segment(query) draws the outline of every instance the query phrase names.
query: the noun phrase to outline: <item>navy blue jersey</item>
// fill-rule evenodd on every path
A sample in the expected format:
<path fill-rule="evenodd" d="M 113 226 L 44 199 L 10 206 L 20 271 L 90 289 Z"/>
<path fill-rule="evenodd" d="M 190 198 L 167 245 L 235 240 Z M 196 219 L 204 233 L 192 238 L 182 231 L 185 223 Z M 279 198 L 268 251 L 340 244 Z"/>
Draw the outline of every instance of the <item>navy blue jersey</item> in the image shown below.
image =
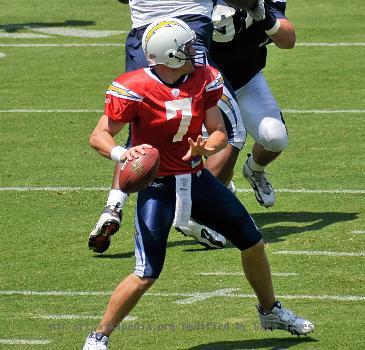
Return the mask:
<path fill-rule="evenodd" d="M 234 16 L 235 35 L 232 41 L 228 42 L 218 42 L 212 41 L 210 52 L 212 58 L 220 70 L 232 85 L 235 91 L 246 84 L 260 71 L 265 67 L 266 63 L 267 50 L 266 45 L 272 42 L 272 41 L 258 23 L 251 19 L 244 10 L 237 10 Z M 278 19 L 285 19 L 286 0 L 267 0 L 268 11 Z"/>

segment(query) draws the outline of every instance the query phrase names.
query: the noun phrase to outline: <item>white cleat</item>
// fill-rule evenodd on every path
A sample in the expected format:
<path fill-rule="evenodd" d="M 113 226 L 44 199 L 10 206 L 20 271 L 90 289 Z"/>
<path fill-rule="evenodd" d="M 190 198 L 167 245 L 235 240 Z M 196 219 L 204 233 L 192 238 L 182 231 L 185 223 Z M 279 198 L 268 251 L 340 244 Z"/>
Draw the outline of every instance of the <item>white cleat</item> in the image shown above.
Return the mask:
<path fill-rule="evenodd" d="M 301 318 L 297 316 L 291 311 L 282 307 L 279 301 L 276 301 L 270 313 L 264 314 L 259 306 L 257 306 L 261 327 L 266 330 L 285 330 L 293 334 L 298 336 L 302 335 L 306 335 L 314 330 L 314 325 L 309 321 Z"/>
<path fill-rule="evenodd" d="M 275 194 L 271 184 L 268 180 L 264 171 L 260 172 L 253 171 L 249 168 L 248 163 L 249 157 L 245 163 L 242 171 L 243 175 L 249 183 L 253 189 L 257 200 L 261 205 L 267 208 L 273 206 L 275 203 Z"/>
<path fill-rule="evenodd" d="M 83 350 L 108 350 L 108 344 L 109 338 L 106 336 L 100 333 L 93 332 L 91 333 L 90 333 L 86 340 Z"/>
<path fill-rule="evenodd" d="M 103 253 L 109 248 L 111 236 L 115 234 L 119 229 L 122 217 L 122 214 L 120 205 L 115 206 L 106 206 L 103 211 L 103 212 L 91 233 L 90 232 L 88 243 L 89 248 L 98 253 Z"/>
<path fill-rule="evenodd" d="M 199 224 L 194 221 L 189 220 L 188 226 L 184 226 L 176 227 L 176 230 L 182 233 L 183 235 L 195 238 L 199 243 L 207 248 L 219 249 L 224 248 L 226 244 L 226 240 L 224 236 L 213 230 L 205 226 Z"/>

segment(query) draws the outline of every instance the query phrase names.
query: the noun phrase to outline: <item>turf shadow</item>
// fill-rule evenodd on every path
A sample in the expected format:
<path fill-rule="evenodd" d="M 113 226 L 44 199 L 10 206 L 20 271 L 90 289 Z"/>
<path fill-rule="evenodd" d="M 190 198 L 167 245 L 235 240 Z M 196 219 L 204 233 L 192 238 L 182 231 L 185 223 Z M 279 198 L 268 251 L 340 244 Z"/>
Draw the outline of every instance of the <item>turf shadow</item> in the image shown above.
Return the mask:
<path fill-rule="evenodd" d="M 134 257 L 134 251 L 129 251 L 131 252 L 127 252 L 111 254 L 105 253 L 107 254 L 102 254 L 94 255 L 95 258 L 104 259 L 128 259 Z M 204 248 L 200 249 L 201 246 L 197 244 L 195 240 L 191 240 L 186 239 L 188 240 L 182 240 L 170 242 L 167 243 L 167 248 L 171 248 L 177 246 L 197 245 L 199 251 L 200 250 L 207 250 Z M 191 250 L 194 251 L 196 250 Z"/>
<path fill-rule="evenodd" d="M 270 243 L 274 243 L 284 241 L 286 236 L 302 233 L 309 231 L 318 231 L 337 222 L 341 222 L 357 220 L 359 213 L 329 212 L 268 212 L 266 213 L 257 213 L 252 215 L 264 238 L 265 242 Z M 189 236 L 185 239 L 176 241 L 169 241 L 166 246 L 170 248 L 178 246 L 192 246 L 183 250 L 189 253 L 196 252 L 206 252 L 213 251 L 202 246 Z M 134 256 L 134 251 L 114 254 L 107 254 L 95 255 L 96 258 L 113 259 L 127 259 Z M 226 248 L 234 248 L 230 242 L 227 242 Z M 271 227 L 264 227 L 269 224 Z"/>
<path fill-rule="evenodd" d="M 338 222 L 352 221 L 358 219 L 359 213 L 333 212 L 269 212 L 265 213 L 251 214 L 259 228 L 266 242 L 272 243 L 284 241 L 286 236 L 302 233 L 309 231 L 318 231 Z M 271 227 L 264 227 L 269 225 Z"/>
<path fill-rule="evenodd" d="M 255 349 L 260 349 L 281 350 L 288 349 L 300 344 L 305 343 L 314 343 L 319 341 L 310 337 L 301 337 L 297 338 L 293 337 L 288 337 L 286 338 L 277 338 L 257 339 L 253 339 L 234 341 L 229 341 L 215 342 L 207 344 L 203 344 L 184 349 L 180 348 L 179 350 L 232 350 Z"/>

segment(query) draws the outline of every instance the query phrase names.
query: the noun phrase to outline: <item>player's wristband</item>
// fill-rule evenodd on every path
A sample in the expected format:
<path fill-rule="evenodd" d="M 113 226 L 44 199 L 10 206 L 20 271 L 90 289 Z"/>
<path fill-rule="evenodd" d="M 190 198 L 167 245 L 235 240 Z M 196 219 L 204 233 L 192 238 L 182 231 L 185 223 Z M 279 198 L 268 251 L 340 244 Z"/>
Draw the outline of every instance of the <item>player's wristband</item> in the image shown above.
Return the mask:
<path fill-rule="evenodd" d="M 121 159 L 124 154 L 124 153 L 128 150 L 120 146 L 115 146 L 111 151 L 110 158 L 116 162 L 121 162 Z"/>
<path fill-rule="evenodd" d="M 265 33 L 269 36 L 275 35 L 279 30 L 280 28 L 280 21 L 278 20 L 277 19 L 273 27 L 268 30 L 265 30 Z"/>

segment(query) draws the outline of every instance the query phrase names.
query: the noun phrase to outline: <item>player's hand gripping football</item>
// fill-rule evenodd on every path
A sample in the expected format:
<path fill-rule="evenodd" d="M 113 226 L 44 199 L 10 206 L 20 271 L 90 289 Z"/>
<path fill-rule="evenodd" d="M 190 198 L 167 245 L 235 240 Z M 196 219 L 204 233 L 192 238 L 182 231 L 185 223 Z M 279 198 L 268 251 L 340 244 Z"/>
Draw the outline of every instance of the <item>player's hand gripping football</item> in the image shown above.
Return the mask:
<path fill-rule="evenodd" d="M 204 140 L 200 134 L 194 142 L 191 138 L 187 138 L 190 145 L 190 149 L 189 150 L 182 158 L 182 160 L 186 161 L 193 157 L 197 155 L 206 156 L 208 156 L 214 153 L 215 153 L 215 148 L 206 146 L 207 140 Z"/>
<path fill-rule="evenodd" d="M 125 158 L 124 160 L 128 159 L 130 161 L 134 159 L 136 159 L 141 155 L 143 155 L 147 153 L 143 150 L 146 148 L 153 148 L 151 145 L 147 144 L 142 144 L 140 145 L 139 145 L 132 147 L 125 152 L 123 156 Z"/>

